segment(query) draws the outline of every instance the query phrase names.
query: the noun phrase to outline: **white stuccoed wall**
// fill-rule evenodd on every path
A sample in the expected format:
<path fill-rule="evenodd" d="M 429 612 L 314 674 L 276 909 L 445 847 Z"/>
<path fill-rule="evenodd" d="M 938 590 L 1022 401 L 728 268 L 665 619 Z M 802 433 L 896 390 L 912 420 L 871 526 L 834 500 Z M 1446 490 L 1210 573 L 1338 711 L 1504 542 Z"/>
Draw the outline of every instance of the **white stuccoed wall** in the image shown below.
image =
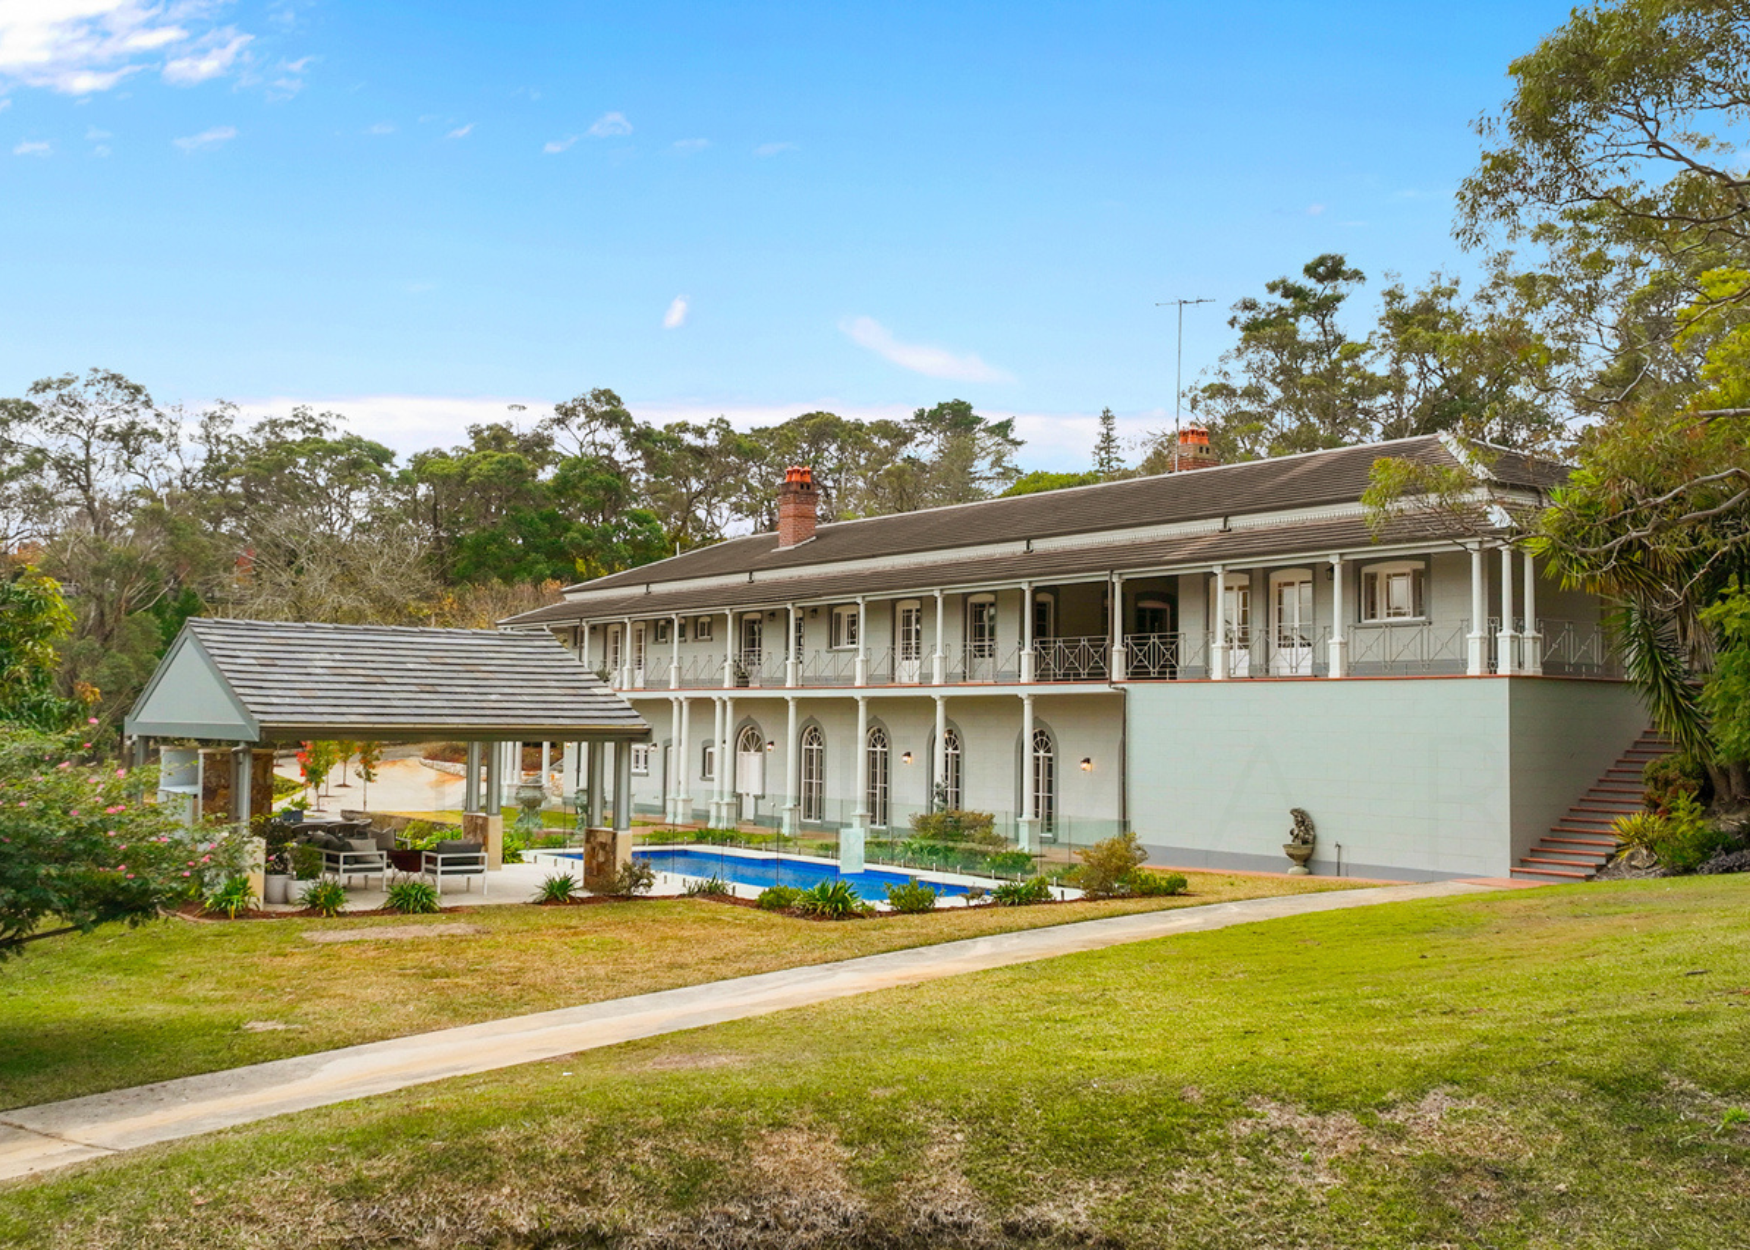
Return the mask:
<path fill-rule="evenodd" d="M 1290 807 L 1307 808 L 1319 829 L 1314 871 L 1332 873 L 1341 842 L 1345 874 L 1416 879 L 1503 875 L 1642 730 L 1647 720 L 1632 691 L 1622 684 L 1537 678 L 1424 678 L 1138 684 L 1129 689 L 1130 820 L 1156 864 L 1284 870 Z"/>

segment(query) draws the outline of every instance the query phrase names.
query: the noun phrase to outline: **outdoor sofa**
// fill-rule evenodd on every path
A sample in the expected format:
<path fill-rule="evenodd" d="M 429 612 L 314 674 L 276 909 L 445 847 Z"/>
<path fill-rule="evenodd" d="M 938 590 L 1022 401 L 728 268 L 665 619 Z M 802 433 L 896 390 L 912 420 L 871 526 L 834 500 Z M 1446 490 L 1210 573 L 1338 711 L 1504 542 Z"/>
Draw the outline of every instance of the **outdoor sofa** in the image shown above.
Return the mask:
<path fill-rule="evenodd" d="M 483 895 L 487 889 L 487 856 L 484 847 L 478 842 L 456 840 L 438 842 L 432 849 L 421 852 L 421 873 L 431 877 L 437 890 L 441 894 L 446 879 L 462 879 L 470 891 L 473 878 L 481 879 Z"/>

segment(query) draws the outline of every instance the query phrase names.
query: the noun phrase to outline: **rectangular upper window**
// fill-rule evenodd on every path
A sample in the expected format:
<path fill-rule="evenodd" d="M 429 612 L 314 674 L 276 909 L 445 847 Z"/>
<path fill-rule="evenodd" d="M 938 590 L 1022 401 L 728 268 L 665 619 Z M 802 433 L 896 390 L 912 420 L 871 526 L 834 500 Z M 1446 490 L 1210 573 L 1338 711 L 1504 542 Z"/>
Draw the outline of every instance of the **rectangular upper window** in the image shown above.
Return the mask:
<path fill-rule="evenodd" d="M 651 749 L 650 744 L 632 744 L 631 749 L 631 771 L 636 775 L 650 775 Z"/>
<path fill-rule="evenodd" d="M 857 648 L 859 641 L 860 611 L 856 605 L 842 605 L 832 608 L 831 629 L 831 647 L 835 649 L 848 649 Z"/>
<path fill-rule="evenodd" d="M 713 636 L 713 617 L 702 616 L 697 619 L 695 634 L 695 639 L 702 642 L 711 640 Z"/>
<path fill-rule="evenodd" d="M 1362 570 L 1361 620 L 1368 621 L 1411 620 L 1425 617 L 1425 567 L 1420 564 L 1401 563 L 1376 566 Z"/>

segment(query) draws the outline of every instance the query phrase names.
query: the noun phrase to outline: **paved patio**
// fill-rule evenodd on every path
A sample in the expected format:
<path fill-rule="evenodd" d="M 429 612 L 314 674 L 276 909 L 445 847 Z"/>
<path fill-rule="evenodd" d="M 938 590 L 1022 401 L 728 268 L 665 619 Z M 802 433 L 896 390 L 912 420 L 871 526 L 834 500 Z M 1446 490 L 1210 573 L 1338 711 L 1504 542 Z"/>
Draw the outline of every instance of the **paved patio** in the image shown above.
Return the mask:
<path fill-rule="evenodd" d="M 472 890 L 455 881 L 447 885 L 441 896 L 443 908 L 489 906 L 529 903 L 544 879 L 557 872 L 570 871 L 575 880 L 582 881 L 581 863 L 573 870 L 548 863 L 507 864 L 500 870 L 486 874 L 486 886 L 482 888 L 479 878 L 473 878 Z M 368 886 L 361 882 L 347 889 L 347 912 L 359 912 L 380 909 L 386 904 L 385 884 L 396 879 L 397 874 L 392 872 L 387 879 L 371 877 Z M 264 909 L 270 912 L 290 912 L 300 910 L 299 905 L 266 904 Z"/>

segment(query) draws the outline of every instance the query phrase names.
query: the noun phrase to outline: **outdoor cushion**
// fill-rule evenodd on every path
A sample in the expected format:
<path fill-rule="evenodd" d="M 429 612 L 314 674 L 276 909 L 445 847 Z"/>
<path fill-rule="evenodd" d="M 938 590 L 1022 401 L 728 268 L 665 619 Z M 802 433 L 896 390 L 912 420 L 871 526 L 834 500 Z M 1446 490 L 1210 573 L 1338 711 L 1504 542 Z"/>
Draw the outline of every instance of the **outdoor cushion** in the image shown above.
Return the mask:
<path fill-rule="evenodd" d="M 354 849 L 347 840 L 336 835 L 326 834 L 321 836 L 321 845 L 328 850 L 342 852 Z"/>
<path fill-rule="evenodd" d="M 435 846 L 434 853 L 440 855 L 446 855 L 481 854 L 483 847 L 478 843 L 467 841 L 442 841 Z"/>
<path fill-rule="evenodd" d="M 366 838 L 347 839 L 348 849 L 354 852 L 365 853 L 375 855 L 379 849 L 374 839 Z"/>

